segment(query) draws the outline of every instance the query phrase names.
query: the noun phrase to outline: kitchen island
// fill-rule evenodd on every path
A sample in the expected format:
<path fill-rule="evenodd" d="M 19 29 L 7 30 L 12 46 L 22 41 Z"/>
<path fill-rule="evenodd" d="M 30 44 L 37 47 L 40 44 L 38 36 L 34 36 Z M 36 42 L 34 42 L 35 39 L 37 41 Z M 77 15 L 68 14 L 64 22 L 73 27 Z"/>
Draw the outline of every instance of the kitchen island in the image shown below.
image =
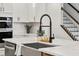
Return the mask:
<path fill-rule="evenodd" d="M 35 49 L 27 46 L 25 47 L 23 44 L 26 44 L 26 43 L 34 43 L 34 42 L 37 42 L 36 38 L 37 39 L 37 37 L 13 38 L 12 39 L 3 39 L 5 42 L 10 42 L 16 44 L 16 51 L 15 51 L 15 55 L 19 56 L 18 55 L 21 55 L 23 50 L 23 54 L 24 52 L 27 53 L 25 56 L 28 56 L 27 54 L 30 52 L 32 53 L 35 53 L 35 55 L 34 56 L 38 55 L 37 56 L 41 56 L 41 55 L 43 56 L 43 55 L 46 55 L 47 56 L 47 55 L 52 55 L 52 56 L 75 56 L 75 55 L 79 55 L 79 52 L 78 51 L 79 51 L 79 42 L 78 41 L 66 40 L 66 39 L 55 39 L 53 40 L 53 43 L 46 43 L 46 42 L 42 42 L 46 44 L 50 44 L 53 45 L 54 43 L 55 45 L 60 45 L 55 47 L 46 47 L 46 48 Z M 32 49 L 34 50 L 37 51 L 37 52 L 32 52 Z M 26 47 L 30 49 L 26 49 Z M 29 56 L 33 56 L 33 55 L 29 55 Z M 26 50 L 28 50 L 27 52 Z M 21 50 L 22 47 L 22 50 Z M 38 52 L 40 52 L 38 53 Z M 24 50 L 25 50 L 25 51 Z M 36 54 L 37 53 L 37 54 Z"/>
<path fill-rule="evenodd" d="M 13 54 L 8 54 L 12 56 L 12 55 L 17 55 L 18 56 L 18 55 L 21 55 L 21 47 L 23 43 L 31 43 L 31 42 L 36 42 L 36 37 L 22 37 L 22 38 L 12 38 L 10 39 L 8 38 L 8 39 L 3 39 L 5 41 L 5 49 L 8 48 L 8 49 L 12 49 L 15 50 Z M 7 53 L 6 57 L 8 55 L 7 51 L 5 50 L 5 52 Z M 11 53 L 12 51 L 10 53 Z M 16 45 L 16 46 L 15 45 Z M 9 51 L 8 52 L 9 52 Z"/>
<path fill-rule="evenodd" d="M 36 56 L 37 55 L 37 56 L 41 56 L 41 51 L 39 51 L 39 49 L 33 49 L 33 52 L 32 49 L 31 50 L 30 49 L 28 49 L 28 46 L 25 47 L 23 44 L 28 44 L 28 43 L 36 43 L 36 42 L 39 42 L 37 41 L 37 37 L 13 38 L 12 39 L 3 39 L 5 41 L 5 43 L 7 43 L 7 44 L 5 44 L 5 48 L 7 47 L 7 48 L 14 49 L 15 51 L 14 55 L 20 56 L 19 55 L 24 55 L 24 56 L 27 56 L 28 54 L 30 55 L 31 54 L 31 57 L 33 55 L 33 56 Z M 40 42 L 41 43 L 47 44 L 50 45 L 50 43 Z M 30 51 L 32 51 L 31 53 L 29 54 Z M 27 53 L 27 54 L 24 54 L 24 53 Z M 9 44 L 8 46 L 7 44 Z M 34 52 L 34 50 L 36 51 Z M 13 52 L 12 51 L 10 53 Z M 51 45 L 52 45 L 52 42 Z M 27 50 L 30 50 L 30 51 Z M 29 48 L 31 48 L 29 47 Z M 37 53 L 36 52 L 37 51 Z M 38 53 L 38 52 L 40 52 Z M 32 53 L 34 53 L 32 54 Z M 16 45 L 16 46 L 15 45 Z M 8 47 L 9 46 L 9 47 Z M 27 48 L 27 49 L 26 48 Z M 26 51 L 27 51 L 27 52 Z M 11 55 L 11 54 L 10 55 Z"/>

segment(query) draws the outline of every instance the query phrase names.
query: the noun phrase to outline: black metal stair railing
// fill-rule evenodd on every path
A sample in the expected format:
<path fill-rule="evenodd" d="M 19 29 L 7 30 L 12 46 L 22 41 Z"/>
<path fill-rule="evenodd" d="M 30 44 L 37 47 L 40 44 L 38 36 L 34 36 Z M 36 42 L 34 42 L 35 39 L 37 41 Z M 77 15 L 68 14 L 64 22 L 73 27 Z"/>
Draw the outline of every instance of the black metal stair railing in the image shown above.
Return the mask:
<path fill-rule="evenodd" d="M 65 32 L 75 41 L 79 41 L 68 31 L 70 30 L 66 30 L 68 29 L 63 25 L 60 26 L 65 30 Z"/>
<path fill-rule="evenodd" d="M 76 37 L 67 29 L 69 28 L 67 28 L 63 25 L 61 25 L 61 26 L 65 31 L 74 41 L 78 41 Z M 73 18 L 70 20 L 75 20 L 73 21 L 79 25 L 79 22 L 69 13 L 62 7 L 61 10 L 62 10 L 71 18 Z M 74 29 L 75 31 L 75 28 Z"/>
<path fill-rule="evenodd" d="M 72 18 L 72 21 L 73 19 L 75 23 L 76 22 L 79 26 L 79 22 L 69 13 L 62 7 L 61 10 L 63 10 L 68 16 Z"/>
<path fill-rule="evenodd" d="M 72 5 L 71 3 L 66 3 L 69 5 L 78 13 L 79 13 L 79 10 Z"/>

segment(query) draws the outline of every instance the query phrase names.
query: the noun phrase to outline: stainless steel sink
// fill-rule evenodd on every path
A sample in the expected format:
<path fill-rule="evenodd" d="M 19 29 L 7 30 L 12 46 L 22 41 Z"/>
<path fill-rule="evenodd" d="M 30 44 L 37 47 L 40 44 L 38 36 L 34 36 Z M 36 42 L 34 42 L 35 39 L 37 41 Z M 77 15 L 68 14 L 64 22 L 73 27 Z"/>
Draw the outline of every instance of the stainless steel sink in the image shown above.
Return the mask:
<path fill-rule="evenodd" d="M 53 45 L 55 44 L 52 45 L 44 43 L 36 42 L 32 43 L 25 43 L 23 47 L 22 45 L 22 55 L 25 56 L 41 56 L 41 51 L 38 50 L 41 48 L 53 47 L 60 46 L 58 45 Z M 30 48 L 29 49 L 29 47 L 30 47 Z"/>
<path fill-rule="evenodd" d="M 51 45 L 42 43 L 36 42 L 37 43 L 32 43 L 22 44 L 25 46 L 31 47 L 36 49 L 49 47 L 55 47 L 59 45 Z"/>

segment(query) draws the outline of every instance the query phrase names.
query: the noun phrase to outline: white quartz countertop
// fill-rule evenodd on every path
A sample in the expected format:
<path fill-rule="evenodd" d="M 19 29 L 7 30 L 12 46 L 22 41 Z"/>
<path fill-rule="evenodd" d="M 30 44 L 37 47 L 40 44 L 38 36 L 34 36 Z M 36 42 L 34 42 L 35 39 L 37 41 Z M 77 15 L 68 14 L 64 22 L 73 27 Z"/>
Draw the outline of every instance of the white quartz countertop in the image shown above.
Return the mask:
<path fill-rule="evenodd" d="M 68 43 L 67 42 L 64 42 L 64 43 L 62 41 L 60 45 L 59 42 L 58 43 L 60 46 L 57 46 L 57 47 L 42 48 L 38 50 L 45 53 L 48 53 L 48 54 L 55 55 L 55 56 L 79 56 L 79 42 L 78 41 L 72 41 L 70 43 L 69 42 Z M 57 43 L 56 43 L 57 44 Z M 62 43 L 63 43 L 63 44 Z M 65 44 L 64 44 L 65 43 Z"/>
<path fill-rule="evenodd" d="M 22 37 L 18 38 L 12 38 L 8 39 L 10 38 L 4 39 L 2 40 L 6 41 L 16 44 L 29 43 L 33 42 L 37 42 L 36 39 L 36 37 L 31 37 L 33 36 L 29 37 L 24 37 L 20 38 Z"/>
<path fill-rule="evenodd" d="M 44 48 L 40 48 L 39 51 L 53 55 L 59 56 L 57 55 L 64 56 L 79 56 L 79 42 L 77 41 L 70 40 L 62 39 L 57 39 L 57 38 L 53 40 L 53 43 L 51 43 L 52 45 L 55 44 L 60 46 L 52 47 Z M 27 43 L 31 43 L 32 42 L 33 43 L 38 41 L 36 41 L 37 37 L 25 37 L 23 38 L 16 38 L 8 39 L 4 39 L 2 40 L 6 41 L 17 44 Z"/>
<path fill-rule="evenodd" d="M 79 41 L 68 40 L 64 39 L 56 39 L 58 38 L 54 39 L 53 44 L 59 45 L 61 46 L 53 47 L 43 48 L 39 49 L 39 51 L 53 55 L 60 56 L 79 56 Z"/>

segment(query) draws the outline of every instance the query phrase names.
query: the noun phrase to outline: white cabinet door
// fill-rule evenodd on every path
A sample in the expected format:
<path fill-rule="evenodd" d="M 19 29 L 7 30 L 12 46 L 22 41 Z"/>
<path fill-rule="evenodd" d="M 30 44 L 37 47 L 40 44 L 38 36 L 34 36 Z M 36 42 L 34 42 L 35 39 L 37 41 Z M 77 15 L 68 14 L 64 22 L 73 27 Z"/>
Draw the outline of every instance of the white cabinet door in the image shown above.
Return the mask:
<path fill-rule="evenodd" d="M 0 12 L 3 12 L 3 3 L 0 3 Z"/>
<path fill-rule="evenodd" d="M 14 22 L 27 22 L 27 7 L 25 3 L 14 3 L 13 6 L 13 12 L 14 18 Z"/>
<path fill-rule="evenodd" d="M 35 20 L 36 22 L 40 22 L 40 19 L 43 14 L 45 14 L 45 10 L 46 12 L 45 7 L 45 3 L 36 3 L 35 8 Z"/>
<path fill-rule="evenodd" d="M 13 7 L 12 3 L 3 3 L 3 9 L 4 7 L 3 11 L 5 12 L 12 13 L 13 9 Z"/>
<path fill-rule="evenodd" d="M 40 18 L 46 11 L 45 8 L 46 10 L 45 5 L 45 3 L 40 3 L 32 4 L 34 3 L 29 3 L 23 4 L 25 3 L 20 3 L 16 4 L 16 2 L 13 6 L 15 7 L 13 7 L 14 11 L 13 14 L 14 12 L 15 22 L 19 21 L 22 22 L 39 22 Z"/>
<path fill-rule="evenodd" d="M 34 22 L 35 12 L 34 13 L 35 9 L 33 5 L 33 3 L 29 3 L 25 6 L 27 6 L 27 14 L 29 22 Z"/>
<path fill-rule="evenodd" d="M 10 17 L 11 16 L 12 17 L 13 10 L 13 6 L 12 3 L 0 3 L 0 16 L 6 16 L 4 17 L 9 16 Z"/>

